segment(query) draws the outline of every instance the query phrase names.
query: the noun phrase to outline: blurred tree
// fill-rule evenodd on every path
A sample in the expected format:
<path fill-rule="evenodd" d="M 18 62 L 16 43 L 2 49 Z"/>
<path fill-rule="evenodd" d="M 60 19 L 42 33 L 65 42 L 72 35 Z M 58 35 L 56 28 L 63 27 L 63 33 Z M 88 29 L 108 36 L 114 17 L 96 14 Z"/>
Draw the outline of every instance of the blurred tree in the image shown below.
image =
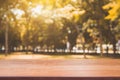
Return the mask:
<path fill-rule="evenodd" d="M 5 46 L 6 53 L 8 53 L 8 49 L 10 52 L 11 48 L 12 48 L 16 45 L 17 46 L 20 40 L 19 35 L 18 31 L 17 33 L 17 27 L 16 29 L 14 28 L 13 27 L 14 24 L 13 23 L 14 19 L 15 21 L 15 16 L 13 14 L 11 10 L 15 7 L 18 1 L 14 0 L 9 1 L 7 0 L 0 0 L 0 4 L 1 2 L 0 7 L 0 17 L 1 21 L 0 19 L 1 23 L 1 26 L 0 27 L 2 28 L 1 31 L 2 29 L 1 34 L 1 45 L 4 46 Z M 3 45 L 4 42 L 5 45 Z M 9 35 L 10 33 L 10 37 Z M 11 32 L 12 31 L 14 32 Z M 11 34 L 12 33 L 14 34 Z M 15 37 L 17 38 L 14 38 Z"/>
<path fill-rule="evenodd" d="M 115 37 L 119 35 L 119 31 L 118 33 L 119 29 L 119 26 L 118 28 L 119 24 L 119 20 L 120 14 L 119 15 L 120 9 L 120 0 L 109 0 L 111 1 L 107 4 L 103 6 L 103 10 L 104 9 L 108 11 L 108 15 L 104 18 L 109 21 L 109 25 L 108 23 L 109 29 L 109 34 L 113 36 L 111 37 L 109 37 L 111 43 L 113 44 L 114 54 L 116 53 L 116 47 L 117 39 L 119 38 Z"/>
<path fill-rule="evenodd" d="M 18 46 L 22 41 L 22 45 L 26 46 L 28 51 L 28 46 L 32 46 L 34 48 L 39 45 L 55 46 L 54 47 L 54 48 L 58 48 L 61 43 L 64 44 L 67 38 L 71 45 L 71 50 L 74 45 L 75 47 L 77 37 L 82 33 L 85 39 L 85 43 L 91 45 L 91 42 L 95 43 L 100 44 L 101 50 L 101 56 L 102 54 L 102 43 L 112 43 L 115 48 L 116 38 L 117 35 L 118 37 L 119 33 L 119 4 L 119 0 L 68 0 L 18 0 L 9 0 L 11 1 L 5 0 L 0 0 L 0 29 L 1 27 L 0 34 L 0 42 L 2 47 L 4 40 L 5 42 L 5 27 L 3 26 L 8 26 L 10 35 L 9 40 L 9 44 L 13 49 L 13 46 Z M 104 10 L 102 9 L 108 9 L 108 12 Z M 110 21 L 108 20 L 104 20 L 106 19 L 110 19 Z M 105 15 L 109 14 L 107 17 Z M 110 36 L 112 35 L 113 37 Z"/>
<path fill-rule="evenodd" d="M 106 28 L 106 24 L 104 18 L 106 14 L 106 13 L 102 8 L 102 6 L 109 2 L 108 0 L 100 0 L 102 1 L 96 0 L 88 0 L 90 1 L 86 0 L 82 0 L 81 6 L 82 5 L 81 7 L 84 9 L 85 9 L 86 13 L 84 14 L 82 18 L 82 22 L 84 23 L 83 26 L 84 28 L 85 27 L 84 29 L 84 30 L 87 29 L 86 31 L 88 32 L 91 37 L 96 36 L 98 35 L 100 46 L 101 52 L 101 56 L 103 52 L 102 44 L 104 40 L 103 39 L 104 34 L 102 33 L 104 32 L 103 29 L 105 26 Z M 88 19 L 89 21 L 91 19 L 92 22 L 89 23 Z M 87 27 L 84 26 L 87 25 L 89 26 Z M 91 28 L 92 27 L 94 28 Z"/>

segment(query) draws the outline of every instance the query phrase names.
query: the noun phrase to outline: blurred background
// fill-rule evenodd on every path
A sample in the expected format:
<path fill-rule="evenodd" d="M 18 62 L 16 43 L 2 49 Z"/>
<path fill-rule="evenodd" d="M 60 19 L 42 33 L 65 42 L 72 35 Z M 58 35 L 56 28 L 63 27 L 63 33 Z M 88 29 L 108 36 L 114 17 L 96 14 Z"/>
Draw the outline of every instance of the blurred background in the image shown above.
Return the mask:
<path fill-rule="evenodd" d="M 7 54 L 13 52 L 27 52 L 25 53 L 31 52 L 38 53 L 47 52 L 54 53 L 52 52 L 59 53 L 65 53 L 69 52 L 74 53 L 99 53 L 102 55 L 103 53 L 107 53 L 116 54 L 120 53 L 120 0 L 0 0 L 0 53 L 5 53 Z"/>

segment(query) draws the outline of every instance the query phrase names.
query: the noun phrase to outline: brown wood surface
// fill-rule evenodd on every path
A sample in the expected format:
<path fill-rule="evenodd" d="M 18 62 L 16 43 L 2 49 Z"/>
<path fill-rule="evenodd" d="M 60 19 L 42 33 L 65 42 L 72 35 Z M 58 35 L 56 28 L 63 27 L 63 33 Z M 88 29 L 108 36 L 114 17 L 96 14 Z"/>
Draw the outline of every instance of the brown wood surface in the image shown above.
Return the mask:
<path fill-rule="evenodd" d="M 93 59 L 72 59 L 54 58 L 48 58 L 43 56 L 45 55 L 40 55 L 44 58 L 39 58 L 34 56 L 36 55 L 26 55 L 22 56 L 21 54 L 21 59 L 18 55 L 16 56 L 10 56 L 3 58 L 5 59 L 0 59 L 0 76 L 3 77 L 9 76 L 10 77 L 17 77 L 15 76 L 22 77 L 28 76 L 35 77 L 120 77 L 120 59 L 109 59 L 105 58 Z"/>

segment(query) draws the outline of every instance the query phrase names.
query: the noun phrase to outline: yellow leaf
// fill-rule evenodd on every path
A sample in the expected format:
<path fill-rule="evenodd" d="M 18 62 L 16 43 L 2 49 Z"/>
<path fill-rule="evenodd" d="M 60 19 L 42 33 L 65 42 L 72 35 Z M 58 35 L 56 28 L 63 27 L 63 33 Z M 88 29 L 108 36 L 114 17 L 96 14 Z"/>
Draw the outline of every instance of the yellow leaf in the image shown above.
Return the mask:
<path fill-rule="evenodd" d="M 114 0 L 113 2 L 108 4 L 104 6 L 103 5 L 103 9 L 107 9 L 112 8 L 107 12 L 110 14 L 106 17 L 104 18 L 107 19 L 108 19 L 112 21 L 116 19 L 119 15 L 120 13 L 118 12 L 120 9 L 120 0 Z"/>

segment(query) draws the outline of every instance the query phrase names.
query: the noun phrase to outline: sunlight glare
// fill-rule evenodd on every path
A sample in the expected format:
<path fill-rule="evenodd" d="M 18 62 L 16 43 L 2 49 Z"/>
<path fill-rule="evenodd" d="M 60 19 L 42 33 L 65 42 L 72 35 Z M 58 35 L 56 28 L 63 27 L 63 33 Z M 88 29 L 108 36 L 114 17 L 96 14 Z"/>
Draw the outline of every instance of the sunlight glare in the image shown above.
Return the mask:
<path fill-rule="evenodd" d="M 70 0 L 73 2 L 77 2 L 77 0 Z"/>
<path fill-rule="evenodd" d="M 25 12 L 19 9 L 13 9 L 11 10 L 18 20 L 19 19 L 20 19 L 24 13 Z"/>
<path fill-rule="evenodd" d="M 32 15 L 32 16 L 37 17 L 39 15 L 41 15 L 43 6 L 41 5 L 37 5 L 36 7 L 31 9 Z"/>

